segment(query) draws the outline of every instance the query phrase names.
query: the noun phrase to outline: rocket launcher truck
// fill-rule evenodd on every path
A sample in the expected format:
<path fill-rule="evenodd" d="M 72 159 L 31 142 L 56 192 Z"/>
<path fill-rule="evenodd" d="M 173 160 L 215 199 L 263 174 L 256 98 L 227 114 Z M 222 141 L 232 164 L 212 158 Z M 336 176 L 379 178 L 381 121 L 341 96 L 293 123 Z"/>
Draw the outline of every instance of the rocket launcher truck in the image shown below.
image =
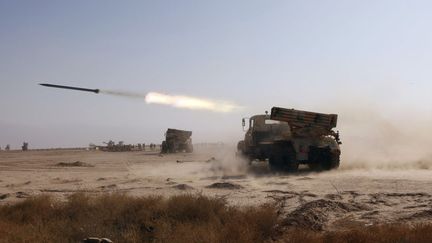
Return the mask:
<path fill-rule="evenodd" d="M 165 134 L 165 141 L 162 142 L 161 151 L 161 153 L 168 153 L 185 152 L 189 153 L 193 152 L 193 147 L 191 137 L 192 133 L 191 131 L 187 131 L 169 128 L 168 129 Z"/>
<path fill-rule="evenodd" d="M 315 170 L 329 170 L 337 168 L 340 162 L 340 141 L 338 132 L 333 131 L 337 124 L 337 114 L 328 114 L 276 107 L 273 107 L 270 114 L 255 115 L 249 118 L 242 118 L 243 129 L 245 128 L 247 119 L 249 122 L 244 139 L 237 144 L 238 153 L 246 157 L 251 161 L 256 160 L 268 160 L 271 169 L 279 171 L 296 171 L 300 164 L 306 164 L 311 168 Z"/>

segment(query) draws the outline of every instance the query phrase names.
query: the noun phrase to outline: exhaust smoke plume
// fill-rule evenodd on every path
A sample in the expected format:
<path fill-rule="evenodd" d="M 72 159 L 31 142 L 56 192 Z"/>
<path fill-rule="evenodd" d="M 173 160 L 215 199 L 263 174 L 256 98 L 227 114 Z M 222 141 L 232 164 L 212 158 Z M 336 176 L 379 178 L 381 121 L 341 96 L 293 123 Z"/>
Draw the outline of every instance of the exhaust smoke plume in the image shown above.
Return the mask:
<path fill-rule="evenodd" d="M 99 93 L 103 94 L 107 94 L 110 95 L 126 97 L 131 98 L 138 98 L 142 99 L 146 97 L 146 95 L 144 94 L 131 92 L 123 91 L 105 90 L 99 90 Z"/>
<path fill-rule="evenodd" d="M 135 98 L 143 98 L 147 104 L 154 104 L 167 105 L 172 107 L 179 108 L 197 110 L 206 110 L 216 112 L 231 112 L 240 107 L 230 102 L 222 101 L 217 101 L 206 99 L 187 96 L 175 95 L 171 95 L 155 92 L 151 92 L 144 94 L 129 92 L 120 91 L 100 90 L 99 93 L 106 94 L 126 97 Z"/>

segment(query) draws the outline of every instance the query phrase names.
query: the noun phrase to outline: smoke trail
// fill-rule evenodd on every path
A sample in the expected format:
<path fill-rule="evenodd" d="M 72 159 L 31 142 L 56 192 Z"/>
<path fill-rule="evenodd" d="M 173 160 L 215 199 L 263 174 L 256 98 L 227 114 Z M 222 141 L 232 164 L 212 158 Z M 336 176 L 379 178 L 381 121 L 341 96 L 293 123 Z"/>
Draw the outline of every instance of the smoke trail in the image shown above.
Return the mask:
<path fill-rule="evenodd" d="M 127 97 L 132 98 L 139 98 L 143 99 L 147 96 L 145 94 L 130 92 L 126 91 L 122 91 L 104 90 L 99 90 L 99 93 L 104 94 L 112 95 L 117 96 Z"/>
<path fill-rule="evenodd" d="M 164 94 L 155 92 L 150 92 L 146 94 L 135 93 L 131 92 L 119 91 L 104 90 L 100 90 L 100 93 L 118 96 L 144 99 L 147 104 L 158 104 L 171 106 L 177 108 L 189 109 L 196 110 L 207 110 L 215 112 L 231 112 L 240 107 L 232 103 L 224 101 L 217 101 L 206 99 L 187 96 L 173 95 Z"/>

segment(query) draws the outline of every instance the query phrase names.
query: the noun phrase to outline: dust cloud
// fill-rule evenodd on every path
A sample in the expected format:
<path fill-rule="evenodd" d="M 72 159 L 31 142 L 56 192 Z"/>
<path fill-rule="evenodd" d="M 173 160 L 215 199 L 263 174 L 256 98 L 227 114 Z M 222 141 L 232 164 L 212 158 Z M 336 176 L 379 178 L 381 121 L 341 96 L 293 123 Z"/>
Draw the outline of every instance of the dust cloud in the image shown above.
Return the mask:
<path fill-rule="evenodd" d="M 240 109 L 241 107 L 231 102 L 217 100 L 219 101 L 202 98 L 178 95 L 172 95 L 155 92 L 150 92 L 146 94 L 122 91 L 104 90 L 100 90 L 99 93 L 104 94 L 132 98 L 136 98 L 143 99 L 148 104 L 155 104 L 171 106 L 171 107 L 178 108 L 196 110 L 206 110 L 216 112 L 222 112 L 224 113 L 231 112 L 237 109 Z"/>
<path fill-rule="evenodd" d="M 341 136 L 343 144 L 341 146 L 342 154 L 341 169 L 377 169 L 394 170 L 401 169 L 405 170 L 412 169 L 432 169 L 432 153 L 430 149 L 432 142 L 432 118 L 424 114 L 419 114 L 412 111 L 404 111 L 403 114 L 391 114 L 375 109 L 368 107 L 352 107 L 348 108 L 340 109 L 339 116 L 338 127 L 341 131 Z"/>
<path fill-rule="evenodd" d="M 209 159 L 209 162 L 213 162 L 212 166 L 210 171 L 215 175 L 229 176 L 238 174 L 242 174 L 246 172 L 248 168 L 248 163 L 247 159 L 242 156 L 236 154 L 236 148 L 224 145 L 226 146 L 219 146 L 216 151 L 210 151 L 212 150 L 207 151 L 207 154 L 215 154 L 215 156 Z"/>
<path fill-rule="evenodd" d="M 160 178 L 160 175 L 164 175 L 166 178 L 187 177 L 191 179 L 222 178 L 228 178 L 241 175 L 245 176 L 248 170 L 248 161 L 241 156 L 237 156 L 235 148 L 224 144 L 211 144 L 199 145 L 194 145 L 194 152 L 192 157 L 187 154 L 183 155 L 184 159 L 179 159 L 176 154 L 161 154 L 155 163 L 148 163 L 137 165 L 126 165 L 130 173 L 138 177 L 149 177 Z"/>

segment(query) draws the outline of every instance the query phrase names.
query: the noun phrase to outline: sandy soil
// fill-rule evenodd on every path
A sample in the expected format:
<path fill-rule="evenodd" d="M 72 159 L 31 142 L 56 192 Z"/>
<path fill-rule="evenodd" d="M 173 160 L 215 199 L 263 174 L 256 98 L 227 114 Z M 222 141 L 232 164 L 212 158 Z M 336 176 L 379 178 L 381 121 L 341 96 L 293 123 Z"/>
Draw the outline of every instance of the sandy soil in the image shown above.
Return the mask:
<path fill-rule="evenodd" d="M 287 226 L 298 225 L 319 230 L 331 230 L 354 226 L 398 222 L 424 222 L 432 219 L 432 170 L 414 169 L 410 170 L 398 169 L 393 170 L 341 169 L 329 172 L 314 173 L 304 169 L 296 174 L 276 174 L 269 171 L 265 162 L 255 162 L 249 167 L 246 162 L 234 156 L 234 151 L 223 147 L 214 147 L 210 148 L 198 147 L 193 154 L 173 154 L 160 156 L 158 152 L 110 152 L 75 150 L 20 151 L 0 152 L 0 204 L 12 203 L 34 195 L 45 193 L 53 195 L 61 199 L 72 193 L 79 192 L 95 193 L 114 192 L 123 192 L 137 196 L 153 194 L 167 196 L 182 193 L 198 193 L 226 198 L 231 205 L 259 205 L 269 202 L 276 202 L 279 206 Z"/>

